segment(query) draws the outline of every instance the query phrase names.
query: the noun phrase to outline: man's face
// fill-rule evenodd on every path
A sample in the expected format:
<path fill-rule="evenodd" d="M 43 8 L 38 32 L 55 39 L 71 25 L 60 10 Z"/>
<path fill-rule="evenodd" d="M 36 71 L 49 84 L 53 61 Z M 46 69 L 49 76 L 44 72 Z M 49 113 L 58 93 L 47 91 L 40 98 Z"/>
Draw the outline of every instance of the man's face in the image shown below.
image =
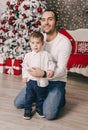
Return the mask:
<path fill-rule="evenodd" d="M 44 12 L 42 16 L 41 23 L 42 31 L 47 34 L 52 34 L 56 29 L 56 22 L 54 14 L 52 11 L 47 11 L 45 12 Z"/>

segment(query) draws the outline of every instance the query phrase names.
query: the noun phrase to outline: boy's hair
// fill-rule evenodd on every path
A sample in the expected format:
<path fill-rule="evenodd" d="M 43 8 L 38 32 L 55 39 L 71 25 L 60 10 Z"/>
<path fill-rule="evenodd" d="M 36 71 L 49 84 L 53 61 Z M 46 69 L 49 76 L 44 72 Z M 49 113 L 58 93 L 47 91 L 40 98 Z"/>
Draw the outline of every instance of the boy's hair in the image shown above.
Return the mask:
<path fill-rule="evenodd" d="M 54 10 L 47 8 L 49 9 L 45 9 L 45 10 L 42 14 L 45 12 L 53 12 L 53 13 L 55 17 L 56 23 L 58 21 L 58 17 L 56 12 Z"/>
<path fill-rule="evenodd" d="M 44 41 L 44 37 L 42 33 L 39 31 L 33 31 L 30 36 L 31 39 L 31 37 L 36 38 L 40 38 L 41 41 Z"/>

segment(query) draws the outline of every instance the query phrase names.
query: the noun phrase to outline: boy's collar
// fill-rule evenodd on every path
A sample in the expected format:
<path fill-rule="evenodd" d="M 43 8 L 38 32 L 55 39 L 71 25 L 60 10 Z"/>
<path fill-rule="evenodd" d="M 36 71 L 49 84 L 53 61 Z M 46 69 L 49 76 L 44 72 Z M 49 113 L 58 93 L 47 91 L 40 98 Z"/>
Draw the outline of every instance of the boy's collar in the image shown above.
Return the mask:
<path fill-rule="evenodd" d="M 32 51 L 33 55 L 40 53 L 41 51 L 38 52 Z"/>

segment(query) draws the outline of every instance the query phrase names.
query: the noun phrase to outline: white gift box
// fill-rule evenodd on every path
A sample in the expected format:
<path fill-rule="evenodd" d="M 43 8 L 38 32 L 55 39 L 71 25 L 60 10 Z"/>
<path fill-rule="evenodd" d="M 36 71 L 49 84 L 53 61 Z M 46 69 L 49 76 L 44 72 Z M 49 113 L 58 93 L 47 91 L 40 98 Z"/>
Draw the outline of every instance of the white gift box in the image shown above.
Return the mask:
<path fill-rule="evenodd" d="M 5 67 L 5 61 L 2 55 L 0 55 L 0 73 L 4 73 Z"/>

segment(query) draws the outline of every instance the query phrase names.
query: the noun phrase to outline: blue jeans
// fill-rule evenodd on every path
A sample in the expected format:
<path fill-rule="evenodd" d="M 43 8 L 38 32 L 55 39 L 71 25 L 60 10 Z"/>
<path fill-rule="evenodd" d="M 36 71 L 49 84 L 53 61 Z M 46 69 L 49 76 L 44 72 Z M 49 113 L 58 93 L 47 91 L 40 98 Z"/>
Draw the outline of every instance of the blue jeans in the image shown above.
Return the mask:
<path fill-rule="evenodd" d="M 25 102 L 25 110 L 30 110 L 31 112 L 32 107 L 32 103 L 36 102 L 36 109 L 40 110 L 42 114 L 43 112 L 43 104 L 45 99 L 46 99 L 48 92 L 48 86 L 44 87 L 40 87 L 37 85 L 37 81 L 31 80 L 30 80 L 26 83 L 27 85 L 26 91 Z"/>
<path fill-rule="evenodd" d="M 66 82 L 58 81 L 50 81 L 49 84 L 49 92 L 47 97 L 44 102 L 43 107 L 43 115 L 47 118 L 45 119 L 52 120 L 57 118 L 59 113 L 61 109 L 65 104 L 65 90 Z M 25 99 L 26 89 L 26 85 L 19 93 L 14 100 L 14 105 L 18 108 L 24 108 L 25 106 Z"/>

